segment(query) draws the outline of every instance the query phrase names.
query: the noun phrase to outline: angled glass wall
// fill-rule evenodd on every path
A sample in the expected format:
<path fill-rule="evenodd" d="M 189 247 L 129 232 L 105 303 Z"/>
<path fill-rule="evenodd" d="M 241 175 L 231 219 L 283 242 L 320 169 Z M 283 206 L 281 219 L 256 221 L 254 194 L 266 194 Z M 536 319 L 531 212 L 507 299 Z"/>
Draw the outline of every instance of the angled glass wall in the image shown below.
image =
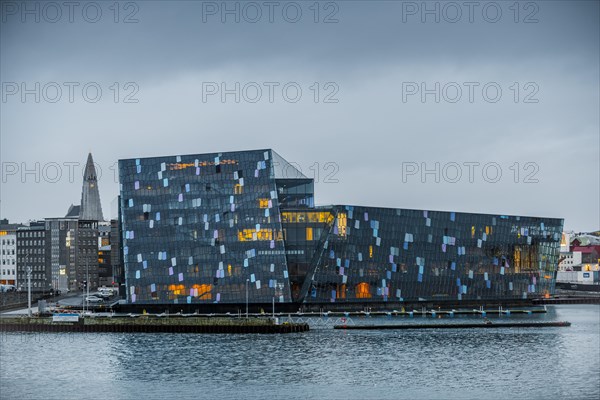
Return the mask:
<path fill-rule="evenodd" d="M 489 299 L 538 297 L 553 293 L 563 221 L 558 219 L 380 208 L 349 206 L 335 206 L 335 219 L 309 273 L 313 279 L 306 284 L 300 297 L 309 302 L 435 300 Z"/>
<path fill-rule="evenodd" d="M 119 167 L 121 188 L 120 213 L 127 298 L 131 303 L 244 303 L 247 295 L 251 303 L 289 302 L 301 303 L 442 300 L 517 299 L 537 297 L 553 294 L 563 219 L 349 206 L 314 207 L 314 182 L 272 150 L 247 151 L 120 160 Z"/>
<path fill-rule="evenodd" d="M 290 291 L 277 192 L 272 166 L 271 150 L 251 151 L 119 160 L 119 170 L 121 186 L 121 221 L 123 229 L 123 247 L 128 301 L 135 303 L 244 302 L 247 288 L 250 302 L 290 302 Z"/>
<path fill-rule="evenodd" d="M 290 285 L 292 293 L 292 299 L 298 302 L 301 298 L 301 290 L 306 280 L 308 272 L 311 270 L 311 265 L 316 262 L 315 255 L 319 253 L 318 250 L 327 236 L 330 227 L 334 220 L 332 210 L 328 208 L 318 208 L 309 210 L 303 209 L 286 209 L 282 211 L 282 224 L 286 246 L 286 254 L 290 279 Z"/>

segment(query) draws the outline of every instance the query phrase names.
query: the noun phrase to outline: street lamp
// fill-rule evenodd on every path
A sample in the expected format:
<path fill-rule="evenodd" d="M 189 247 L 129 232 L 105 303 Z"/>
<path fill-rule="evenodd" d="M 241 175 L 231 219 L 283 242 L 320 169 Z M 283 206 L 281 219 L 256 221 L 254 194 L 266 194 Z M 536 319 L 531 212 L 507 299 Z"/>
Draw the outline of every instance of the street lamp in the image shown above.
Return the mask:
<path fill-rule="evenodd" d="M 31 266 L 27 266 L 26 268 L 28 281 L 28 316 L 31 317 L 32 317 L 31 301 L 31 274 L 32 270 Z"/>
<path fill-rule="evenodd" d="M 85 312 L 85 285 L 87 285 L 87 282 L 83 281 L 82 294 L 82 310 L 84 314 Z"/>
<path fill-rule="evenodd" d="M 87 297 L 89 297 L 89 288 L 90 284 L 89 277 L 89 257 L 86 257 L 86 281 Z M 88 307 L 89 309 L 89 306 Z"/>
<path fill-rule="evenodd" d="M 26 266 L 26 270 L 28 282 L 28 316 L 30 317 L 32 316 L 31 301 L 31 274 L 32 270 L 31 266 Z M 25 255 L 23 259 L 24 260 L 24 264 L 27 264 L 26 260 L 28 259 L 29 255 L 29 253 L 25 253 Z"/>
<path fill-rule="evenodd" d="M 249 279 L 246 279 L 246 319 L 248 319 L 248 285 Z"/>
<path fill-rule="evenodd" d="M 86 298 L 89 297 L 89 284 L 90 286 L 89 277 L 89 259 L 90 258 L 86 257 L 86 279 L 84 282 L 84 286 L 82 289 L 82 298 L 83 296 L 82 303 L 83 313 L 85 314 L 86 303 L 88 302 Z M 86 296 L 86 291 L 87 293 L 87 297 Z"/>

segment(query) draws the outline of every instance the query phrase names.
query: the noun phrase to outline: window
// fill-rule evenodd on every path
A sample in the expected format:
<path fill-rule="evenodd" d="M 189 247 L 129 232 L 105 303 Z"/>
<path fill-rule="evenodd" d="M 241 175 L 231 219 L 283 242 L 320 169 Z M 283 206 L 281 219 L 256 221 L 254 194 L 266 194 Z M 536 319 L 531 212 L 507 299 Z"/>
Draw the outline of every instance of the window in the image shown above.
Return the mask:
<path fill-rule="evenodd" d="M 338 235 L 343 237 L 347 236 L 346 235 L 347 218 L 345 213 L 339 213 L 337 217 L 337 223 Z"/>
<path fill-rule="evenodd" d="M 356 287 L 356 298 L 371 298 L 370 287 L 369 283 L 364 282 L 360 282 Z"/>
<path fill-rule="evenodd" d="M 269 206 L 269 199 L 261 198 L 262 199 L 258 199 L 259 203 L 259 207 L 263 209 L 268 208 Z"/>
<path fill-rule="evenodd" d="M 312 241 L 313 239 L 313 228 L 309 227 L 307 227 L 306 230 L 306 240 L 308 241 Z"/>

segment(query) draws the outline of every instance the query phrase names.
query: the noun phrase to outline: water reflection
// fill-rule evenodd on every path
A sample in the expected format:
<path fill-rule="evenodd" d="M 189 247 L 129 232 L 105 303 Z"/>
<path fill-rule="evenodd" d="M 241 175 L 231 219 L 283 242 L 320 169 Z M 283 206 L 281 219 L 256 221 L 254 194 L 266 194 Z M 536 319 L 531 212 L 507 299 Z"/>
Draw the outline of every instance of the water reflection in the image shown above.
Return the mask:
<path fill-rule="evenodd" d="M 558 398 L 597 398 L 600 393 L 597 378 L 600 373 L 600 306 L 562 306 L 549 308 L 549 314 L 528 316 L 537 320 L 568 320 L 574 323 L 570 328 L 547 328 L 475 330 L 377 331 L 349 331 L 324 329 L 293 335 L 83 334 L 4 334 L 1 341 L 1 363 L 2 393 L 11 393 L 8 397 L 41 398 L 86 397 L 90 390 L 100 390 L 110 384 L 116 385 L 112 392 L 119 398 L 138 398 L 142 396 L 156 398 L 179 396 L 188 397 L 303 398 L 310 397 L 355 398 Z M 44 372 L 31 375 L 41 367 Z"/>

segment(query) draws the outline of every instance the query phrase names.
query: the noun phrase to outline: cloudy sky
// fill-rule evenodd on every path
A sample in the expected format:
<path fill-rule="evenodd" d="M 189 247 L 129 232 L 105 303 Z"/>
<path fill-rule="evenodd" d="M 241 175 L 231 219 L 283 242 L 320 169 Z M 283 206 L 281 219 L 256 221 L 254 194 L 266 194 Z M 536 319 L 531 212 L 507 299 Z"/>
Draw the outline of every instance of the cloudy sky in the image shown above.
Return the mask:
<path fill-rule="evenodd" d="M 271 148 L 316 179 L 317 204 L 360 204 L 376 206 L 542 216 L 565 218 L 565 228 L 582 231 L 600 228 L 599 27 L 599 1 L 475 2 L 420 2 L 385 1 L 207 2 L 195 1 L 79 2 L 71 7 L 61 2 L 2 2 L 0 78 L 2 83 L 1 122 L 1 217 L 17 222 L 64 215 L 69 205 L 80 201 L 82 172 L 88 152 L 92 152 L 101 174 L 99 185 L 105 216 L 116 214 L 111 205 L 119 190 L 115 175 L 117 159 L 126 158 Z"/>

